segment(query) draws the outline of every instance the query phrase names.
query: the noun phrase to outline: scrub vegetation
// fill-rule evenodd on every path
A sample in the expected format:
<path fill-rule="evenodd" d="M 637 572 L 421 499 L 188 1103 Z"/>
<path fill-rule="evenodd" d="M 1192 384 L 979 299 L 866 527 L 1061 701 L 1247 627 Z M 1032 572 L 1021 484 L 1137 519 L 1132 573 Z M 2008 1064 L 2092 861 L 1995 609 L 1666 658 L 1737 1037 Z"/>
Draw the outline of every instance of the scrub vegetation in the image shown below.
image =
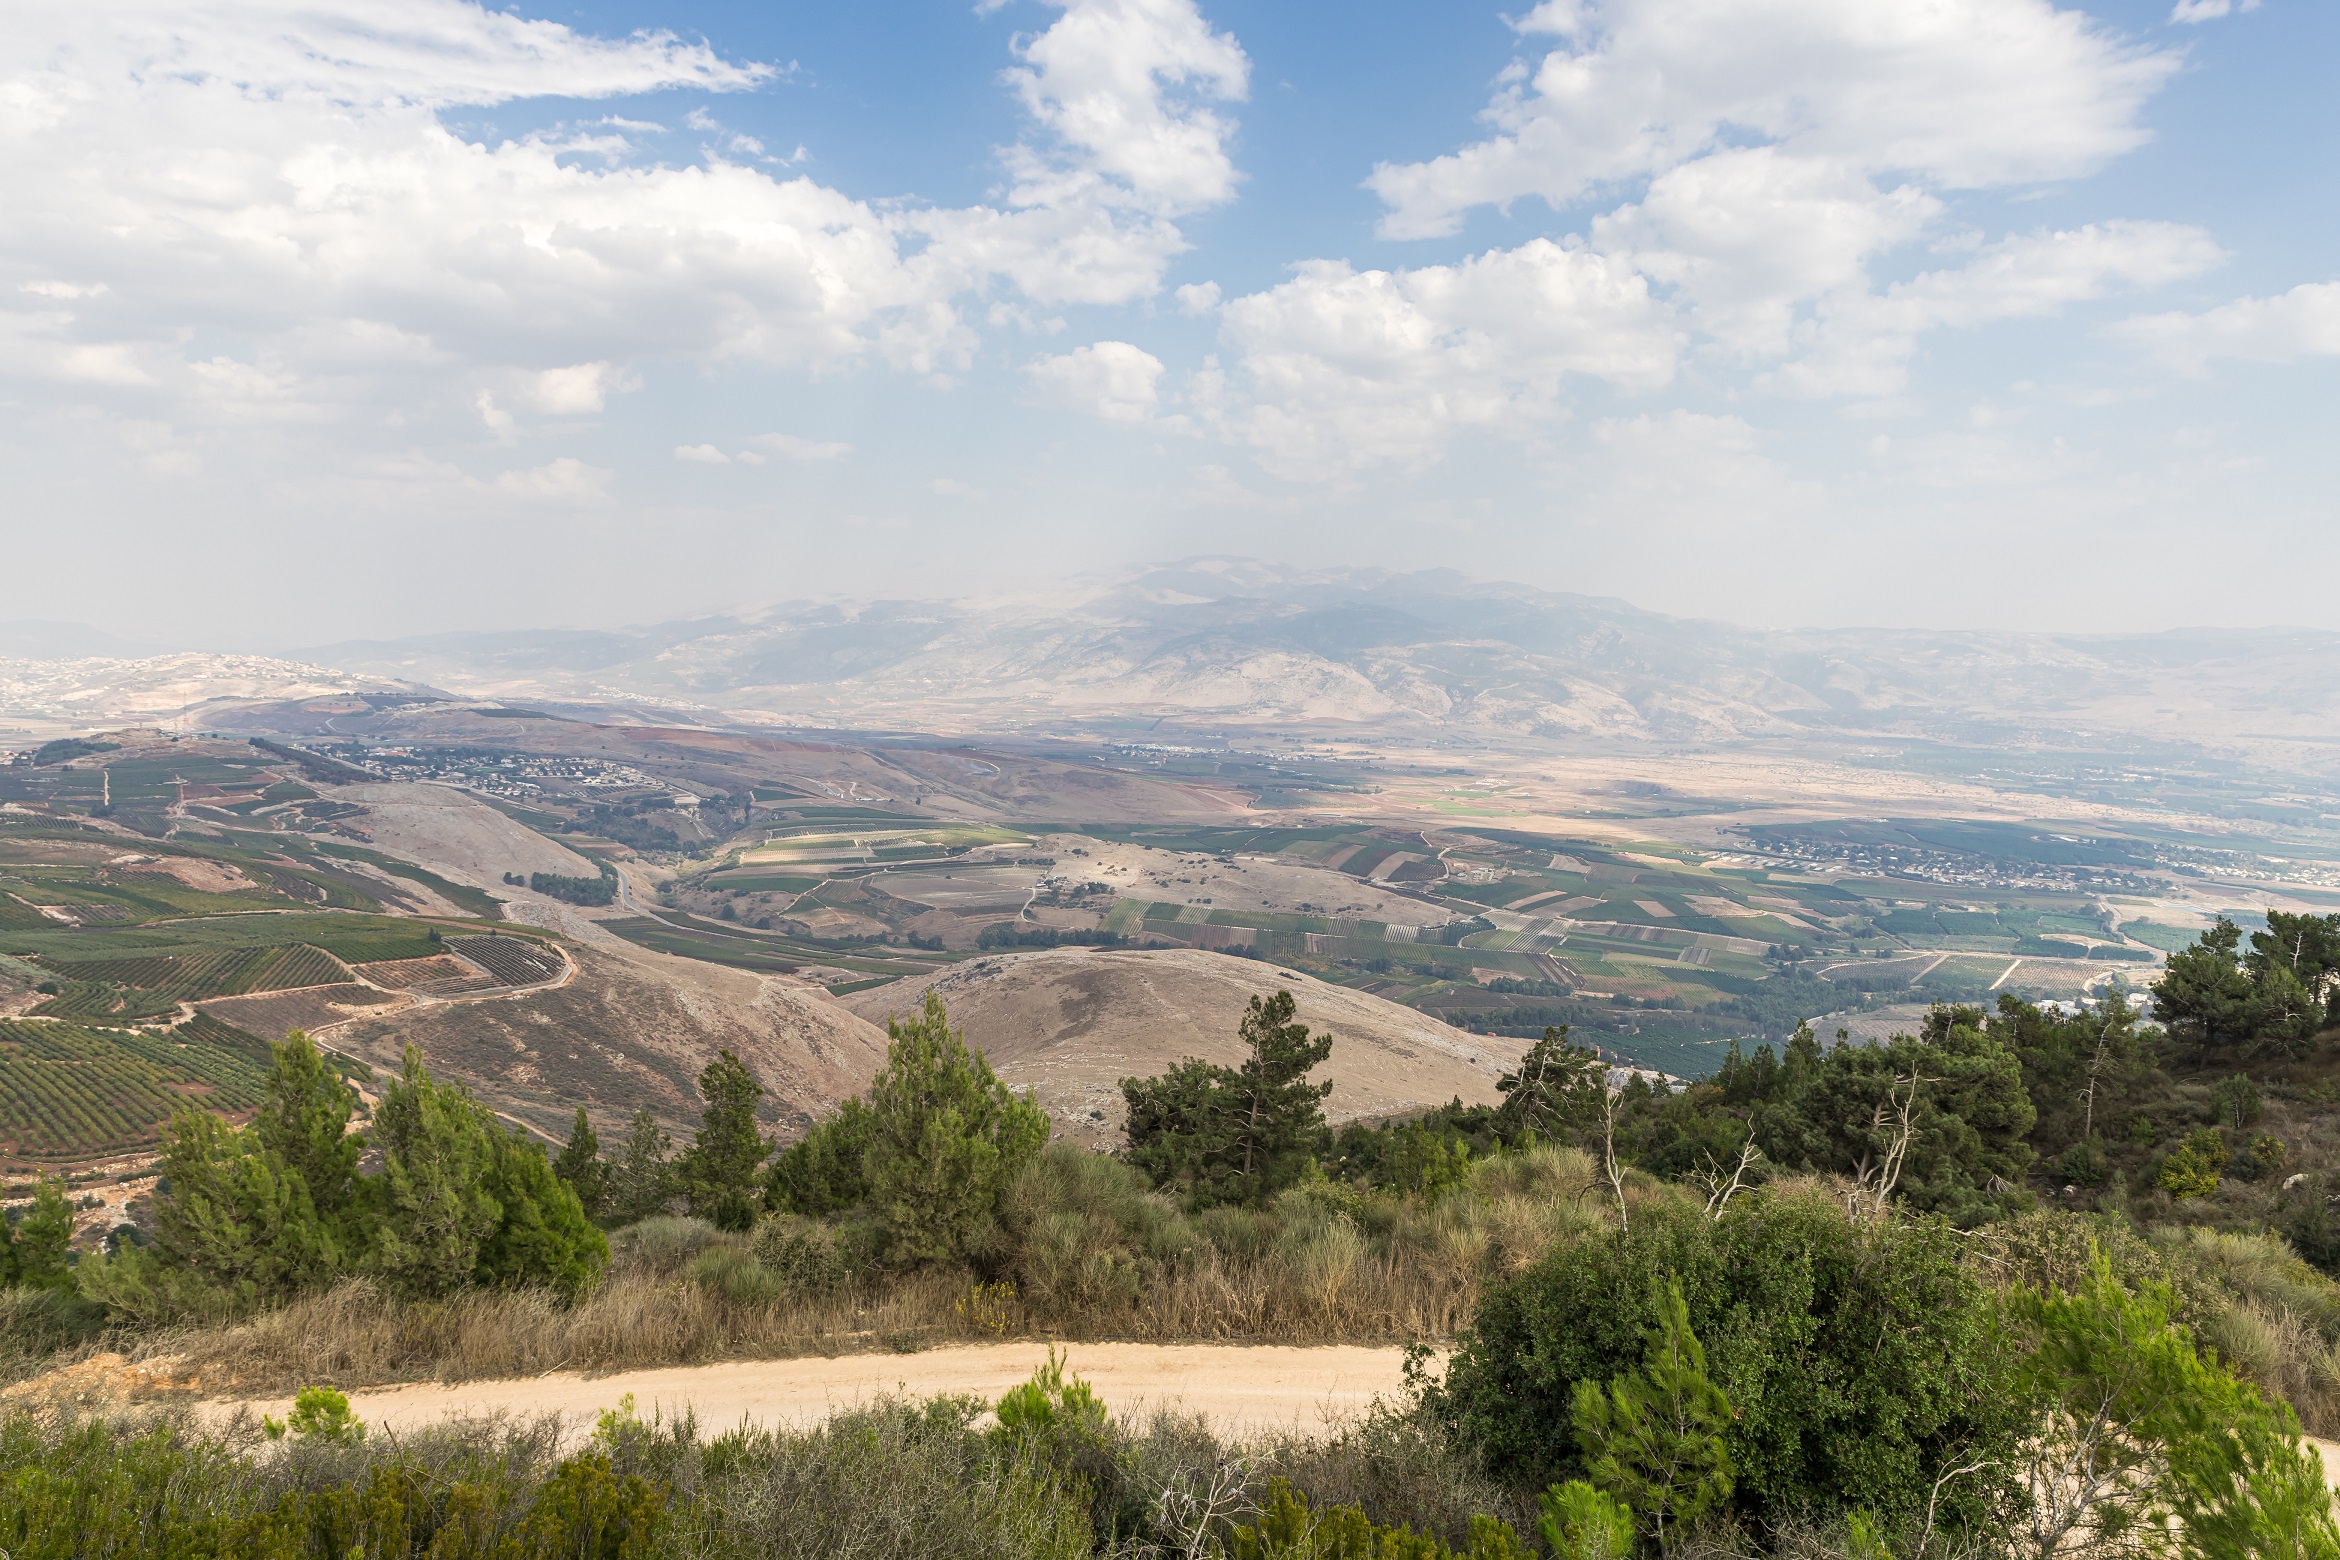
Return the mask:
<path fill-rule="evenodd" d="M 2340 1288 L 2319 1267 L 2321 1033 L 2186 1030 L 2170 990 L 2171 1033 L 2138 1024 L 2125 1001 L 2078 1012 L 1939 1006 L 1916 1035 L 1826 1047 L 1806 1030 L 1681 1089 L 1630 1081 L 1555 1026 L 1502 1083 L 1502 1103 L 1331 1132 L 1312 1075 L 1330 1051 L 1286 996 L 1253 1003 L 1237 1066 L 1190 1062 L 1126 1083 L 1131 1144 L 1117 1156 L 1050 1141 L 1047 1117 L 996 1078 L 935 1001 L 893 1025 L 880 1078 L 783 1149 L 758 1130 L 759 1081 L 727 1052 L 702 1073 L 700 1126 L 679 1146 L 646 1114 L 604 1144 L 585 1115 L 550 1158 L 410 1058 L 359 1134 L 349 1087 L 300 1036 L 275 1047 L 249 1127 L 188 1108 L 172 1121 L 152 1241 L 74 1258 L 52 1231 L 65 1194 L 52 1183 L 12 1237 L 5 1327 L 24 1371 L 112 1348 L 215 1387 L 306 1389 L 286 1422 L 204 1431 L 164 1414 L 101 1419 L 18 1409 L 0 1425 L 9 1553 L 106 1553 L 1153 1555 L 1252 1557 L 1775 1556 L 2340 1556 L 2329 1490 L 2303 1431 L 2340 1431 Z M 1198 1422 L 1119 1419 L 1057 1361 L 999 1402 L 884 1403 L 807 1430 L 728 1433 L 608 1416 L 583 1445 L 521 1420 L 374 1441 L 339 1393 L 370 1382 L 593 1369 L 1026 1336 L 1419 1343 L 1408 1393 L 1326 1439 L 1225 1442 Z M 2040 1166 L 2081 1177 L 2040 1196 Z"/>

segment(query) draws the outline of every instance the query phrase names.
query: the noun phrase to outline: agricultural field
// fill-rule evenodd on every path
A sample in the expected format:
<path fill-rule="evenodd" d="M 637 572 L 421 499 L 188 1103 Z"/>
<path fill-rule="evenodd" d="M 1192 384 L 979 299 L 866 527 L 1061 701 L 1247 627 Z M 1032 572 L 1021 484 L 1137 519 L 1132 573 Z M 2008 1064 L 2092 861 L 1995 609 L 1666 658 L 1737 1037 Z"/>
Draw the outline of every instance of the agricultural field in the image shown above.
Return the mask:
<path fill-rule="evenodd" d="M 1005 745 L 642 726 L 656 715 L 413 709 L 345 717 L 284 743 L 124 744 L 36 769 L 36 814 L 119 808 L 169 821 L 145 862 L 15 861 L 0 831 L 0 938 L 125 936 L 307 907 L 353 923 L 389 912 L 497 914 L 496 896 L 399 861 L 395 849 L 486 886 L 516 863 L 429 854 L 367 822 L 365 791 L 384 775 L 459 787 L 559 849 L 582 846 L 626 873 L 625 903 L 560 907 L 645 948 L 757 972 L 792 972 L 839 990 L 889 976 L 932 975 L 995 952 L 1077 944 L 1201 949 L 1289 969 L 1432 1013 L 1453 1027 L 1523 1039 L 1561 1022 L 1612 1052 L 1680 1072 L 1705 1070 L 1720 1047 L 1783 1038 L 1797 1023 L 1943 1000 L 2072 996 L 2115 976 L 2142 987 L 2221 903 L 2251 904 L 2239 881 L 2223 901 L 2196 884 L 2255 862 L 2243 837 L 2210 828 L 1946 815 L 1962 802 L 1929 778 L 1918 817 L 1896 815 L 1902 781 L 1840 761 L 1757 773 L 1741 760 L 1684 756 L 1663 766 L 1427 749 L 1407 753 L 1349 737 L 1271 756 L 1139 743 L 1036 739 Z M 418 997 L 480 989 L 409 924 L 379 948 L 310 945 Z M 123 1023 L 139 1009 L 124 996 L 110 1009 L 58 1008 Z M 2300 847 L 2292 867 L 2307 875 L 2340 858 Z"/>
<path fill-rule="evenodd" d="M 266 1043 L 203 1014 L 161 1033 L 61 1023 L 0 1020 L 0 1162 L 19 1168 L 50 1167 L 151 1147 L 174 1110 L 188 1104 L 232 1114 L 250 1110 L 259 1102 L 269 1059 Z"/>
<path fill-rule="evenodd" d="M 770 833 L 763 842 L 738 851 L 735 860 L 739 868 L 772 870 L 794 867 L 834 867 L 951 859 L 978 847 L 1028 843 L 1028 837 L 1010 829 L 967 825 L 939 825 L 903 819 L 895 824 L 841 827 L 829 822 L 792 826 Z"/>

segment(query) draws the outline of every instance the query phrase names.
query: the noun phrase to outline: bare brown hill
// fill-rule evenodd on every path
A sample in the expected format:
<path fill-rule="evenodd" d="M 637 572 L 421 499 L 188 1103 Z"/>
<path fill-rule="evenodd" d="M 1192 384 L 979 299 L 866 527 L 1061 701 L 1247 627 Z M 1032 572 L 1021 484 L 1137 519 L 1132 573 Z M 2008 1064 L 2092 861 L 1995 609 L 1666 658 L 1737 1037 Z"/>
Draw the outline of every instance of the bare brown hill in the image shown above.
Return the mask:
<path fill-rule="evenodd" d="M 571 947 L 579 974 L 564 986 L 505 999 L 429 1004 L 343 1026 L 326 1037 L 337 1048 L 394 1071 L 408 1042 L 418 1046 L 434 1072 L 463 1079 L 494 1107 L 556 1136 L 565 1136 L 577 1105 L 587 1105 L 606 1144 L 638 1108 L 648 1108 L 674 1131 L 696 1121 L 701 1106 L 693 1080 L 720 1047 L 733 1050 L 767 1088 L 765 1116 L 774 1124 L 797 1127 L 867 1086 L 884 1058 L 883 1032 L 803 984 L 630 948 Z"/>
<path fill-rule="evenodd" d="M 915 977 L 847 996 L 842 1003 L 875 1023 L 915 1009 L 930 984 L 941 993 L 951 1015 L 1009 1084 L 1031 1088 L 1063 1134 L 1095 1143 L 1119 1140 L 1123 1118 L 1120 1078 L 1158 1073 L 1186 1055 L 1231 1064 L 1241 1059 L 1237 1026 L 1250 997 L 1290 989 L 1301 1020 L 1334 1036 L 1331 1058 L 1320 1075 L 1335 1084 L 1325 1108 L 1335 1122 L 1428 1108 L 1449 1101 L 1494 1102 L 1497 1077 L 1522 1055 L 1526 1042 L 1470 1034 L 1397 1004 L 1264 963 L 1196 950 L 1057 949 L 974 960 L 938 978 Z"/>

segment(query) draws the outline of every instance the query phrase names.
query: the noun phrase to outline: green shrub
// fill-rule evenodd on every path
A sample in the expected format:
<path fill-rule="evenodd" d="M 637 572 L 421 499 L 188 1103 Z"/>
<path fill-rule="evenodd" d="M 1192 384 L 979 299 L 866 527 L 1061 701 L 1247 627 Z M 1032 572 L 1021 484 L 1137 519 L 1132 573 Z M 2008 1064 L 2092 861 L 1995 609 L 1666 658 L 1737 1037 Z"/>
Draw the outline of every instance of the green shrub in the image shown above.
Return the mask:
<path fill-rule="evenodd" d="M 1227 1550 L 1230 1560 L 1531 1560 L 1532 1553 L 1512 1528 L 1491 1517 L 1480 1516 L 1473 1524 L 1466 1549 L 1456 1550 L 1434 1535 L 1413 1533 L 1407 1526 L 1378 1526 L 1357 1506 L 1344 1506 L 1314 1511 L 1286 1479 L 1272 1478 L 1254 1522 L 1234 1529 Z"/>
<path fill-rule="evenodd" d="M 725 1235 L 703 1219 L 657 1214 L 614 1231 L 609 1238 L 614 1254 L 631 1266 L 663 1274 L 679 1273 L 703 1249 L 726 1240 Z"/>
<path fill-rule="evenodd" d="M 1001 1220 L 1012 1251 L 1015 1279 L 1022 1294 L 1058 1313 L 1107 1311 L 1136 1305 L 1145 1282 L 1193 1248 L 1193 1230 L 1170 1198 L 1154 1190 L 1132 1166 L 1067 1141 L 1049 1144 L 1015 1179 L 1002 1203 Z"/>
<path fill-rule="evenodd" d="M 2191 1132 L 2180 1146 L 2165 1158 L 2156 1177 L 2156 1184 L 2179 1200 L 2209 1196 L 2217 1190 L 2222 1172 L 2229 1162 L 2229 1154 L 2222 1135 L 2216 1128 L 2202 1128 Z"/>
<path fill-rule="evenodd" d="M 2008 1458 L 2025 1422 L 2007 1387 L 2013 1359 L 1995 1328 L 1992 1298 L 1963 1270 L 1959 1237 L 1939 1220 L 1855 1226 L 1832 1200 L 1771 1192 L 1735 1203 L 1719 1222 L 1669 1204 L 1638 1212 L 1630 1232 L 1610 1231 L 1559 1247 L 1518 1278 L 1491 1286 L 1428 1405 L 1501 1477 L 1529 1490 L 1588 1475 L 1591 1463 L 1571 1434 L 1579 1383 L 1606 1384 L 1642 1365 L 1666 1281 L 1679 1281 L 1689 1323 L 1705 1347 L 1713 1382 L 1738 1409 L 1723 1438 L 1736 1476 L 1727 1513 L 1760 1524 L 1867 1508 L 1894 1522 L 1923 1506 L 1947 1467 Z M 1977 1522 L 2005 1487 L 1986 1473 L 1943 1492 L 1941 1518 L 1953 1526 Z"/>
<path fill-rule="evenodd" d="M 833 1230 L 814 1220 L 784 1214 L 768 1217 L 757 1227 L 752 1246 L 757 1262 L 772 1276 L 782 1292 L 792 1297 L 815 1297 L 835 1293 L 851 1279 L 851 1268 Z"/>
<path fill-rule="evenodd" d="M 312 1386 L 300 1389 L 286 1421 L 280 1422 L 264 1416 L 263 1428 L 269 1439 L 281 1439 L 289 1432 L 295 1439 L 319 1441 L 330 1444 L 353 1444 L 364 1439 L 364 1426 L 354 1415 L 344 1394 L 330 1387 Z"/>
<path fill-rule="evenodd" d="M 687 1272 L 692 1281 L 739 1306 L 769 1305 L 787 1296 L 787 1287 L 749 1252 L 733 1244 L 708 1247 L 690 1262 Z"/>
<path fill-rule="evenodd" d="M 1729 1499 L 1735 1472 L 1723 1433 L 1735 1416 L 1734 1406 L 1708 1375 L 1705 1353 L 1692 1328 L 1679 1280 L 1671 1277 L 1652 1298 L 1657 1320 L 1647 1333 L 1642 1367 L 1619 1376 L 1605 1387 L 1595 1380 L 1579 1380 L 1572 1405 L 1576 1432 L 1594 1484 L 1645 1515 L 1654 1540 L 1664 1547 L 1668 1528 L 1694 1524 Z"/>
<path fill-rule="evenodd" d="M 1631 1508 L 1584 1481 L 1576 1480 L 1549 1487 L 1540 1500 L 1539 1531 L 1556 1560 L 1629 1560 L 1636 1541 Z"/>
<path fill-rule="evenodd" d="M 1050 1345 L 1047 1363 L 1037 1369 L 1032 1377 L 1003 1395 L 995 1409 L 1000 1433 L 1030 1443 L 1101 1437 L 1107 1422 L 1106 1407 L 1086 1382 L 1077 1377 L 1067 1380 L 1057 1348 Z"/>

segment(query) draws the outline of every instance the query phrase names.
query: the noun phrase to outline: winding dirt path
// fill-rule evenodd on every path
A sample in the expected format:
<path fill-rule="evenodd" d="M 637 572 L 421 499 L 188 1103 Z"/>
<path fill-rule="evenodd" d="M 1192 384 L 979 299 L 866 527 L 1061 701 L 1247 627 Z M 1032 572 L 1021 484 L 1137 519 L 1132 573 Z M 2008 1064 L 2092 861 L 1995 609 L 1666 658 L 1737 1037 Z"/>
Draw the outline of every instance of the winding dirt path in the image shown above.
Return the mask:
<path fill-rule="evenodd" d="M 410 1385 L 351 1393 L 352 1410 L 371 1428 L 397 1431 L 455 1416 L 561 1414 L 577 1436 L 588 1432 L 594 1417 L 631 1393 L 643 1418 L 657 1411 L 671 1418 L 688 1408 L 709 1432 L 742 1423 L 806 1425 L 878 1397 L 970 1394 L 994 1401 L 1047 1360 L 1046 1344 L 1021 1342 L 936 1349 L 907 1355 L 869 1354 L 628 1371 L 590 1377 L 566 1372 L 525 1379 Z M 1065 1347 L 1069 1373 L 1087 1380 L 1117 1416 L 1167 1408 L 1203 1414 L 1223 1433 L 1292 1431 L 1315 1435 L 1364 1412 L 1376 1396 L 1396 1398 L 1402 1389 L 1403 1350 L 1394 1347 L 1154 1345 L 1127 1343 L 1078 1343 Z M 288 1399 L 208 1402 L 202 1412 L 221 1421 L 240 1408 L 282 1417 Z"/>

